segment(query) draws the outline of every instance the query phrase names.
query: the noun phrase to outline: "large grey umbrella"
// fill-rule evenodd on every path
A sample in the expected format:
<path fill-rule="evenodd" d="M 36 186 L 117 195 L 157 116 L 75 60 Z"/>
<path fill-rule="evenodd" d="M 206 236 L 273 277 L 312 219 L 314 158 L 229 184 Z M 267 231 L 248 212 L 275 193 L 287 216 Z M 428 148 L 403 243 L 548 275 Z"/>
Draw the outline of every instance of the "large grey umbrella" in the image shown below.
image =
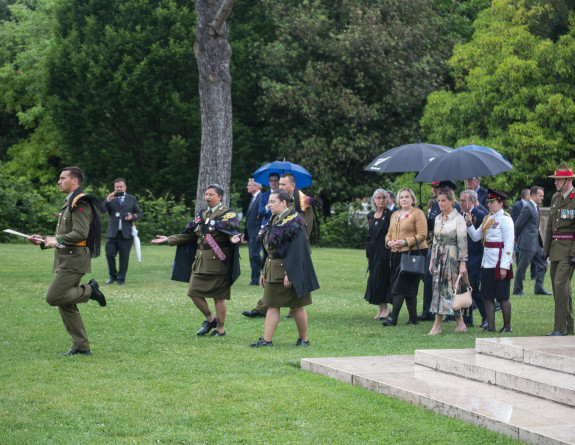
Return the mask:
<path fill-rule="evenodd" d="M 462 150 L 458 149 L 438 157 L 433 160 L 424 168 L 420 172 L 415 178 L 415 182 L 427 182 L 447 180 L 465 180 L 473 177 L 486 176 L 493 176 L 500 173 L 512 170 L 513 168 L 512 164 L 499 155 L 493 154 L 487 151 L 467 149 Z"/>
<path fill-rule="evenodd" d="M 419 172 L 435 158 L 453 150 L 452 148 L 440 145 L 421 143 L 414 143 L 396 147 L 386 151 L 375 158 L 369 165 L 364 168 L 364 171 L 373 171 L 381 173 L 390 173 Z"/>

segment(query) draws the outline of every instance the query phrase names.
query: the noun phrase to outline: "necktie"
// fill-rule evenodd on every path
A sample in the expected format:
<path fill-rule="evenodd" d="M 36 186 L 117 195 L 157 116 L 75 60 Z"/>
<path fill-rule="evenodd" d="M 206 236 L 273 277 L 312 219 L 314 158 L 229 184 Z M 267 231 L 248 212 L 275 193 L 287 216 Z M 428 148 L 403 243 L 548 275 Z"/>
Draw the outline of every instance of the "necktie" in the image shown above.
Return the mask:
<path fill-rule="evenodd" d="M 123 204 L 124 196 L 120 196 L 119 198 L 120 202 L 120 206 L 124 205 Z"/>

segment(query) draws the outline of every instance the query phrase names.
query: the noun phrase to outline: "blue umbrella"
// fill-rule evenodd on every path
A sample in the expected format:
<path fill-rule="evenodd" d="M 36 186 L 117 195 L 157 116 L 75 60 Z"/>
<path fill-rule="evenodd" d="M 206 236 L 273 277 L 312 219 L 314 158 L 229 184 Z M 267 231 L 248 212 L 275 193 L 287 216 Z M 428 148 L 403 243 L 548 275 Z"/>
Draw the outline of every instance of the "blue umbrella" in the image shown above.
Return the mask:
<path fill-rule="evenodd" d="M 280 176 L 285 173 L 290 173 L 294 175 L 296 179 L 296 185 L 299 190 L 312 185 L 312 181 L 311 174 L 306 169 L 299 165 L 289 162 L 276 161 L 266 164 L 259 168 L 253 173 L 254 181 L 269 187 L 268 177 L 272 173 L 278 173 Z"/>
<path fill-rule="evenodd" d="M 487 152 L 498 156 L 509 162 L 504 156 L 497 151 L 493 149 L 488 147 L 473 144 L 469 145 L 456 148 L 456 150 L 479 150 Z"/>

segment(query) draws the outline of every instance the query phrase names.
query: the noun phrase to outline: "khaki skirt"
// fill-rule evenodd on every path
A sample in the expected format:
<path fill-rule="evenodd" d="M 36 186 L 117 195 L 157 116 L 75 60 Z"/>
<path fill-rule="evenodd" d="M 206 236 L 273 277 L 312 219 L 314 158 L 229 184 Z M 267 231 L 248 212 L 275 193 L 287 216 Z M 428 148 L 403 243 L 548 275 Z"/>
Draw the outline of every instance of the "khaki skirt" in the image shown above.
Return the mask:
<path fill-rule="evenodd" d="M 226 276 L 223 274 L 200 274 L 192 273 L 189 283 L 188 291 L 187 295 L 190 297 L 207 298 L 226 300 L 230 300 L 231 294 L 231 288 L 226 285 Z"/>
<path fill-rule="evenodd" d="M 283 283 L 275 283 L 265 282 L 264 293 L 262 300 L 263 305 L 269 307 L 283 307 L 296 308 L 306 306 L 312 304 L 311 292 L 299 299 L 293 287 L 289 288 L 284 287 Z"/>

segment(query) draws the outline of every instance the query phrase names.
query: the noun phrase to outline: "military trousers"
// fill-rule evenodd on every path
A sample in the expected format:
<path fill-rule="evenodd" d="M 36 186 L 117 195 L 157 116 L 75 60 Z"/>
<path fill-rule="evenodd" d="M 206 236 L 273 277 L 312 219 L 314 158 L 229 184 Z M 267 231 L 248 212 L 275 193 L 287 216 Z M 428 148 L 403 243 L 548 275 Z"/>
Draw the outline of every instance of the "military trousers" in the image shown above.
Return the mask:
<path fill-rule="evenodd" d="M 555 262 L 551 262 L 550 270 L 555 304 L 554 331 L 574 333 L 574 324 L 571 289 L 571 281 L 574 271 L 574 267 L 568 259 Z"/>
<path fill-rule="evenodd" d="M 46 293 L 46 300 L 49 305 L 58 307 L 64 325 L 67 331 L 73 340 L 71 349 L 84 350 L 89 350 L 90 348 L 85 328 L 77 304 L 88 302 L 90 297 L 92 288 L 89 284 L 79 285 L 82 278 L 85 274 L 64 269 L 57 272 Z"/>

